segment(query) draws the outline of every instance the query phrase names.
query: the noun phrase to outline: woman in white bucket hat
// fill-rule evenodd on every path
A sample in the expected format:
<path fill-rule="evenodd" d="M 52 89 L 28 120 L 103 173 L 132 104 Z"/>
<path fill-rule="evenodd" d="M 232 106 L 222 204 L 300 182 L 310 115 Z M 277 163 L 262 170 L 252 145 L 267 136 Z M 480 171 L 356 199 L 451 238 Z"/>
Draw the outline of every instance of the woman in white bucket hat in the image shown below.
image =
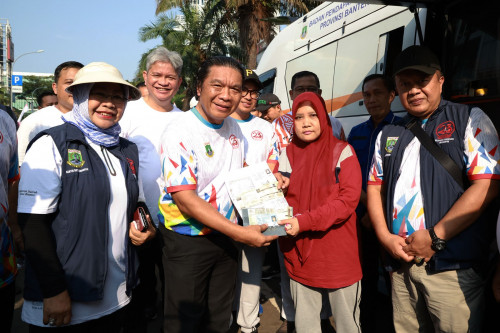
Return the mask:
<path fill-rule="evenodd" d="M 119 332 L 123 326 L 126 305 L 130 303 L 130 292 L 137 282 L 136 273 L 138 264 L 134 248 L 154 236 L 155 229 L 152 225 L 141 233 L 132 222 L 137 207 L 145 207 L 142 191 L 138 177 L 139 165 L 137 147 L 132 143 L 119 137 L 120 129 L 118 122 L 123 114 L 127 101 L 140 98 L 140 91 L 124 80 L 117 68 L 102 62 L 93 62 L 79 70 L 67 91 L 73 94 L 74 102 L 73 111 L 63 116 L 64 124 L 41 132 L 30 144 L 21 170 L 22 176 L 19 187 L 19 219 L 24 231 L 27 258 L 24 302 L 22 319 L 30 324 L 30 332 L 45 331 L 54 327 L 68 325 L 61 331 L 76 332 Z"/>

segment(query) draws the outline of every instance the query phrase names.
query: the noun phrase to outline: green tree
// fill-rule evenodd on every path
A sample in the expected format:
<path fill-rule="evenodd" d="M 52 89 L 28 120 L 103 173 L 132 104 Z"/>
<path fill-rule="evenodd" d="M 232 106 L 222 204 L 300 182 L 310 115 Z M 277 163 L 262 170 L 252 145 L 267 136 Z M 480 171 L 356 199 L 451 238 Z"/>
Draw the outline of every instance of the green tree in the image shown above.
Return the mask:
<path fill-rule="evenodd" d="M 0 89 L 0 104 L 7 105 L 9 105 L 10 97 L 10 96 L 6 87 L 2 86 Z"/>
<path fill-rule="evenodd" d="M 178 7 L 183 16 L 181 20 L 163 15 L 159 15 L 156 21 L 141 28 L 139 32 L 140 40 L 145 41 L 161 37 L 163 46 L 170 50 L 177 51 L 183 59 L 183 84 L 174 101 L 178 101 L 184 93 L 181 109 L 186 110 L 192 97 L 196 95 L 196 73 L 202 62 L 212 55 L 230 55 L 241 60 L 243 54 L 236 42 L 238 38 L 237 27 L 231 20 L 230 14 L 221 1 L 207 1 L 201 11 L 191 5 L 189 1 L 178 1 Z M 136 80 L 141 82 L 146 59 L 151 50 L 143 54 L 139 64 L 139 69 L 136 75 Z"/>
<path fill-rule="evenodd" d="M 52 84 L 54 81 L 54 77 L 52 76 L 47 77 L 31 76 L 24 76 L 23 81 L 23 94 L 30 94 L 36 90 L 35 94 L 39 94 L 42 90 L 43 91 L 47 90 L 52 91 Z"/>
<path fill-rule="evenodd" d="M 274 28 L 276 23 L 268 18 L 274 18 L 276 13 L 285 13 L 290 16 L 300 16 L 316 6 L 322 1 L 310 0 L 301 1 L 299 0 L 267 0 L 263 1 L 251 0 L 209 0 L 206 2 L 215 2 L 219 6 L 224 6 L 226 10 L 225 16 L 234 17 L 238 26 L 240 47 L 244 50 L 245 62 L 248 68 L 256 68 L 257 62 L 258 44 L 262 41 L 269 43 L 274 37 L 275 32 Z M 170 9 L 189 3 L 187 0 L 156 0 L 157 4 L 156 11 L 157 15 Z"/>
<path fill-rule="evenodd" d="M 52 76 L 47 77 L 33 76 L 23 76 L 23 93 L 17 96 L 17 98 L 33 99 L 36 101 L 37 96 L 43 92 L 48 91 L 53 92 L 52 85 L 54 81 L 54 77 Z"/>

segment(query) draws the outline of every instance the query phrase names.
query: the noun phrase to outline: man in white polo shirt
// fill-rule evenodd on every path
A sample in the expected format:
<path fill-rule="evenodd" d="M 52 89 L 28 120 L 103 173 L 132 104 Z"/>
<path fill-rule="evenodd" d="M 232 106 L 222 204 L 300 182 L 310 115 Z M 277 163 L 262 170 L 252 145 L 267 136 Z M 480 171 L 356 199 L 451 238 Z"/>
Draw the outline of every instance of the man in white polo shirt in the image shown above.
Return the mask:
<path fill-rule="evenodd" d="M 236 111 L 230 115 L 239 125 L 245 140 L 246 147 L 245 160 L 246 164 L 250 165 L 262 162 L 267 162 L 271 170 L 276 174 L 278 157 L 277 144 L 277 137 L 271 124 L 266 121 L 251 114 L 251 111 L 255 109 L 259 95 L 259 91 L 262 87 L 260 80 L 254 71 L 247 69 L 244 73 L 242 96 Z M 265 248 L 259 248 L 243 245 L 241 258 L 239 264 L 237 285 L 236 286 L 235 301 L 237 313 L 237 323 L 241 328 L 241 332 L 254 332 L 259 325 L 260 320 L 258 316 L 259 309 L 260 287 L 262 271 L 262 266 L 265 254 Z"/>
<path fill-rule="evenodd" d="M 177 92 L 182 82 L 181 74 L 183 63 L 182 59 L 178 53 L 159 46 L 146 57 L 146 69 L 143 73 L 144 82 L 147 90 L 147 94 L 143 94 L 141 99 L 127 103 L 124 115 L 120 121 L 121 130 L 121 136 L 135 143 L 138 147 L 140 160 L 139 171 L 142 180 L 146 202 L 152 220 L 158 227 L 158 203 L 160 192 L 157 182 L 161 172 L 160 153 L 160 140 L 165 128 L 171 121 L 175 113 L 183 112 L 172 103 L 172 99 Z M 138 307 L 144 313 L 145 319 L 154 319 L 156 315 L 156 303 L 157 299 L 156 288 L 155 264 L 159 266 L 160 279 L 163 279 L 161 266 L 160 239 L 156 238 L 149 244 L 147 249 L 140 254 L 141 265 L 139 272 L 141 284 L 135 291 L 133 305 Z"/>

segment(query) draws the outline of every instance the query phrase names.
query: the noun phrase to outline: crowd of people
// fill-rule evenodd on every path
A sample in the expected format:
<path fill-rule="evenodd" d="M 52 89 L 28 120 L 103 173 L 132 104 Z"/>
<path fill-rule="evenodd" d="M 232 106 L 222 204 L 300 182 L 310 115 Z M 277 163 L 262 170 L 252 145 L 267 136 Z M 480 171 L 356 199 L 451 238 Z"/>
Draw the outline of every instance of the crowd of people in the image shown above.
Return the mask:
<path fill-rule="evenodd" d="M 395 58 L 394 77 L 373 74 L 361 79 L 363 101 L 370 118 L 345 134 L 340 121 L 329 114 L 316 73 L 305 70 L 294 74 L 290 83 L 291 110 L 282 110 L 280 97 L 271 93 L 261 94 L 263 86 L 255 70 L 243 68 L 234 58 L 220 56 L 207 59 L 198 70 L 196 100 L 191 109 L 183 112 L 171 102 L 182 83 L 182 59 L 179 54 L 159 46 L 148 55 L 142 84 L 132 87 L 114 66 L 99 61 L 85 65 L 71 60 L 56 67 L 52 93 L 39 94 L 39 110 L 22 121 L 16 133 L 16 121 L 6 112 L 0 111 L 1 228 L 0 307 L 2 331 L 10 331 L 15 293 L 16 257 L 26 256 L 22 317 L 31 332 L 145 332 L 149 321 L 157 316 L 157 299 L 163 300 L 163 332 L 227 332 L 231 324 L 244 332 L 258 332 L 260 328 L 259 305 L 263 263 L 269 244 L 278 242 L 281 289 L 281 326 L 277 332 L 323 332 L 332 317 L 336 332 L 376 332 L 380 284 L 385 285 L 390 294 L 395 332 L 484 332 L 485 309 L 492 294 L 500 303 L 500 261 L 491 246 L 500 235 L 497 223 L 500 171 L 500 141 L 494 125 L 481 108 L 453 103 L 441 97 L 445 78 L 437 57 L 424 46 L 410 46 Z M 287 236 L 264 235 L 267 225 L 243 225 L 225 184 L 230 171 L 265 162 L 293 211 L 293 217 L 279 221 Z M 397 93 L 406 113 L 398 117 L 390 110 Z"/>

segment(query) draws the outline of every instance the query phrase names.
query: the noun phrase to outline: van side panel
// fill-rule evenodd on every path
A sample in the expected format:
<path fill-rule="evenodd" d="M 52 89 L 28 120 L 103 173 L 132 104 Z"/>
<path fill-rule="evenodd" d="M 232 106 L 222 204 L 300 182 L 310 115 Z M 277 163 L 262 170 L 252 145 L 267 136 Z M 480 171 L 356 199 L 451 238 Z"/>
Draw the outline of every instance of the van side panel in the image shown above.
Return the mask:
<path fill-rule="evenodd" d="M 289 92 L 292 75 L 299 71 L 306 70 L 316 73 L 320 80 L 323 97 L 327 103 L 328 110 L 342 122 L 347 135 L 352 127 L 369 118 L 362 101 L 361 86 L 362 81 L 367 75 L 378 72 L 385 72 L 385 67 L 376 62 L 385 57 L 379 53 L 379 48 L 385 49 L 385 45 L 380 46 L 379 43 L 391 43 L 384 35 L 393 30 L 404 27 L 403 40 L 398 43 L 404 48 L 416 42 L 415 26 L 413 14 L 405 7 L 351 4 L 345 3 L 325 3 L 284 29 L 270 44 L 262 57 L 257 69 L 257 73 L 264 73 L 275 67 L 276 77 L 273 91 L 281 100 L 283 109 L 290 108 Z M 397 98 L 393 105 L 393 110 L 403 110 Z M 421 10 L 421 20 L 425 22 L 425 11 Z"/>

